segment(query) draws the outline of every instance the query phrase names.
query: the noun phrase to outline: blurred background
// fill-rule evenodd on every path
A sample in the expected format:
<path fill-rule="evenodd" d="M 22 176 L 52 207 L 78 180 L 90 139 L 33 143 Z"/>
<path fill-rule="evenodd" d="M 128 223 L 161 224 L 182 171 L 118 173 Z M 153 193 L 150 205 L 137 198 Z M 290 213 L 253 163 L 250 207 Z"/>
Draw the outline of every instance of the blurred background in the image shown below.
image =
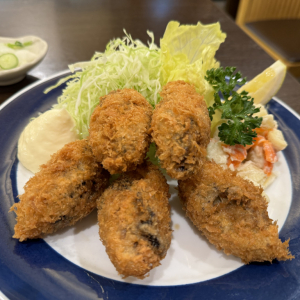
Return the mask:
<path fill-rule="evenodd" d="M 261 47 L 271 56 L 276 60 L 280 60 L 285 64 L 292 75 L 300 81 L 300 0 L 216 0 L 212 0 L 216 5 L 225 12 Z"/>
<path fill-rule="evenodd" d="M 222 29 L 227 35 L 226 41 L 216 53 L 216 59 L 221 62 L 223 66 L 235 66 L 249 80 L 271 65 L 275 60 L 279 59 L 287 65 L 289 70 L 285 85 L 277 95 L 287 102 L 290 96 L 300 95 L 300 86 L 295 78 L 300 78 L 299 65 L 300 34 L 299 30 L 300 0 L 172 0 L 153 0 L 149 1 L 129 0 L 82 0 L 39 1 L 35 0 L 0 0 L 0 36 L 19 37 L 30 34 L 43 38 L 48 43 L 49 47 L 46 57 L 40 64 L 29 72 L 25 79 L 16 84 L 0 88 L 0 103 L 24 87 L 40 79 L 44 79 L 66 69 L 69 64 L 80 61 L 88 61 L 96 51 L 104 51 L 108 41 L 115 37 L 124 36 L 123 27 L 136 39 L 146 43 L 148 38 L 146 31 L 149 30 L 155 33 L 155 43 L 159 46 L 160 39 L 163 35 L 167 24 L 171 20 L 176 20 L 183 24 L 196 24 L 199 20 L 204 24 L 213 23 L 219 21 Z M 263 48 L 262 43 L 258 41 L 259 34 L 265 42 L 268 47 Z M 300 103 L 297 98 L 291 105 L 295 105 L 300 108 Z M 254 34 L 255 30 L 261 33 Z"/>

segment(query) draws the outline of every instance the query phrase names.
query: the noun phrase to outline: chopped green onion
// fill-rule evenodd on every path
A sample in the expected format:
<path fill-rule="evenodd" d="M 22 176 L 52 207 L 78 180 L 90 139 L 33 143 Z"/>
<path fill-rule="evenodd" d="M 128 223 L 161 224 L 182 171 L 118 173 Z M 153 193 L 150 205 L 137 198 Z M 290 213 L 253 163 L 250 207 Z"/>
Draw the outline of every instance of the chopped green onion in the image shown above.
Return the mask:
<path fill-rule="evenodd" d="M 30 41 L 22 43 L 20 41 L 16 41 L 14 44 L 8 43 L 9 44 L 5 44 L 10 48 L 15 50 L 24 48 L 24 47 L 32 45 L 33 43 L 34 42 Z"/>

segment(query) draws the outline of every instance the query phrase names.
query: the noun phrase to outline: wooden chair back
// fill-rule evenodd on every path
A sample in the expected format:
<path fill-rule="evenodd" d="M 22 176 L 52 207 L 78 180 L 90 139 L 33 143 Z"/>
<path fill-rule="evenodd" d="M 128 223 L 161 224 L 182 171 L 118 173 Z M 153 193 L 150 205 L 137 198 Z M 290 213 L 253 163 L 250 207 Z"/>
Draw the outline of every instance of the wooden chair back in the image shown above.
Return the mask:
<path fill-rule="evenodd" d="M 240 0 L 236 20 L 237 25 L 242 25 L 246 23 L 257 21 L 267 20 L 282 19 L 300 19 L 300 0 Z"/>
<path fill-rule="evenodd" d="M 267 20 L 290 19 L 300 19 L 300 0 L 240 0 L 239 3 L 236 19 L 236 23 L 259 45 L 271 56 L 276 60 L 280 59 L 284 63 L 287 65 L 289 71 L 296 77 L 300 77 L 300 63 L 291 63 L 285 59 L 265 43 L 253 33 L 244 25 L 247 23 Z"/>

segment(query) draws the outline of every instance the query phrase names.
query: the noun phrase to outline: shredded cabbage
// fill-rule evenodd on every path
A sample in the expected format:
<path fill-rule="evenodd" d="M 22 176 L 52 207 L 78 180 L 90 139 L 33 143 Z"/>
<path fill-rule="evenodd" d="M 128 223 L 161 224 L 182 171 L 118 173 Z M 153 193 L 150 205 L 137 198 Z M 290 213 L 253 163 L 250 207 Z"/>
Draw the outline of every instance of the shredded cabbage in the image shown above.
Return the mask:
<path fill-rule="evenodd" d="M 44 92 L 46 93 L 67 81 L 67 85 L 54 108 L 60 108 L 65 107 L 74 119 L 78 133 L 82 139 L 88 137 L 88 132 L 89 122 L 92 112 L 99 103 L 99 98 L 113 90 L 127 88 L 132 88 L 140 92 L 148 101 L 154 107 L 159 101 L 159 93 L 161 89 L 160 78 L 161 59 L 160 50 L 154 43 L 154 37 L 152 33 L 148 31 L 151 41 L 148 46 L 137 40 L 133 40 L 132 37 L 125 32 L 126 36 L 122 39 L 117 38 L 109 42 L 104 53 L 96 52 L 90 62 L 81 62 L 68 66 L 73 73 L 78 68 L 82 69 L 74 74 L 60 80 L 56 85 L 49 88 Z"/>
<path fill-rule="evenodd" d="M 219 23 L 203 25 L 200 22 L 196 25 L 182 25 L 172 20 L 167 26 L 164 36 L 160 41 L 160 48 L 155 45 L 153 32 L 147 32 L 151 40 L 147 46 L 138 40 L 133 40 L 131 36 L 124 31 L 126 36 L 122 39 L 118 38 L 109 42 L 104 53 L 96 52 L 91 60 L 87 62 L 80 62 L 69 66 L 70 70 L 76 73 L 62 79 L 54 86 L 47 89 L 45 93 L 66 82 L 67 85 L 54 108 L 60 108 L 65 107 L 75 121 L 77 132 L 81 138 L 87 137 L 90 117 L 93 111 L 99 102 L 99 98 L 113 90 L 125 88 L 133 88 L 142 94 L 154 108 L 160 99 L 159 93 L 163 85 L 170 81 L 177 80 L 183 80 L 194 85 L 199 93 L 203 95 L 208 106 L 212 105 L 214 91 L 204 78 L 207 70 L 218 67 L 219 63 L 215 60 L 214 56 L 220 45 L 225 39 L 226 35 L 221 31 Z"/>

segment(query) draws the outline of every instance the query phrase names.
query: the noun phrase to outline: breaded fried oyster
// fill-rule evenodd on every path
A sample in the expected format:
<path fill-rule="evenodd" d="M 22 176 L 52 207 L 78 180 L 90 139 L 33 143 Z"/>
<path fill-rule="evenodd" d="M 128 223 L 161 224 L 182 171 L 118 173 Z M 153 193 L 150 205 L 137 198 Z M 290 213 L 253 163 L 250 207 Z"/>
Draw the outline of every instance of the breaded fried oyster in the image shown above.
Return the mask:
<path fill-rule="evenodd" d="M 186 179 L 194 173 L 196 169 L 200 167 L 203 159 L 206 155 L 206 148 L 210 140 L 210 129 L 211 123 L 206 105 L 203 97 L 198 94 L 193 86 L 183 81 L 174 81 L 169 83 L 163 87 L 161 94 L 162 100 L 156 107 L 153 113 L 151 128 L 152 137 L 157 146 L 157 150 L 156 154 L 161 162 L 162 167 L 166 169 L 167 173 L 172 177 L 178 179 Z"/>
<path fill-rule="evenodd" d="M 207 161 L 200 172 L 192 178 L 184 181 L 179 181 L 179 192 L 186 214 L 194 224 L 203 234 L 217 249 L 222 250 L 227 254 L 232 254 L 241 258 L 244 263 L 271 261 L 275 259 L 282 260 L 292 259 L 293 257 L 288 249 L 289 241 L 282 242 L 278 237 L 278 225 L 269 218 L 267 210 L 267 203 L 265 197 L 262 195 L 263 189 L 254 185 L 252 182 L 245 180 L 229 170 L 225 170 L 220 166 L 213 162 Z"/>
<path fill-rule="evenodd" d="M 152 113 L 152 107 L 142 95 L 133 89 L 125 89 L 112 92 L 105 96 L 100 98 L 100 105 L 94 111 L 91 117 L 89 133 L 89 143 L 97 160 L 102 163 L 104 168 L 108 170 L 111 174 L 126 172 L 135 169 L 137 165 L 142 163 L 146 155 L 150 141 L 149 131 Z"/>
<path fill-rule="evenodd" d="M 46 164 L 42 165 L 40 171 L 25 184 L 25 193 L 19 196 L 21 202 L 14 204 L 10 210 L 15 212 L 17 216 L 17 223 L 14 228 L 15 232 L 13 237 L 23 241 L 42 237 L 46 234 L 50 234 L 62 228 L 72 225 L 89 214 L 96 206 L 96 200 L 102 193 L 108 184 L 108 174 L 95 159 L 89 146 L 87 140 L 79 140 L 65 145 L 62 149 L 52 155 L 51 159 Z"/>
<path fill-rule="evenodd" d="M 117 270 L 122 277 L 134 276 L 138 278 L 143 279 L 150 270 L 159 265 L 161 260 L 165 257 L 171 242 L 171 225 L 168 186 L 165 179 L 156 166 L 149 164 L 143 164 L 134 171 L 125 173 L 108 188 L 97 201 L 99 229 L 100 238 L 106 249 L 107 254 Z"/>

